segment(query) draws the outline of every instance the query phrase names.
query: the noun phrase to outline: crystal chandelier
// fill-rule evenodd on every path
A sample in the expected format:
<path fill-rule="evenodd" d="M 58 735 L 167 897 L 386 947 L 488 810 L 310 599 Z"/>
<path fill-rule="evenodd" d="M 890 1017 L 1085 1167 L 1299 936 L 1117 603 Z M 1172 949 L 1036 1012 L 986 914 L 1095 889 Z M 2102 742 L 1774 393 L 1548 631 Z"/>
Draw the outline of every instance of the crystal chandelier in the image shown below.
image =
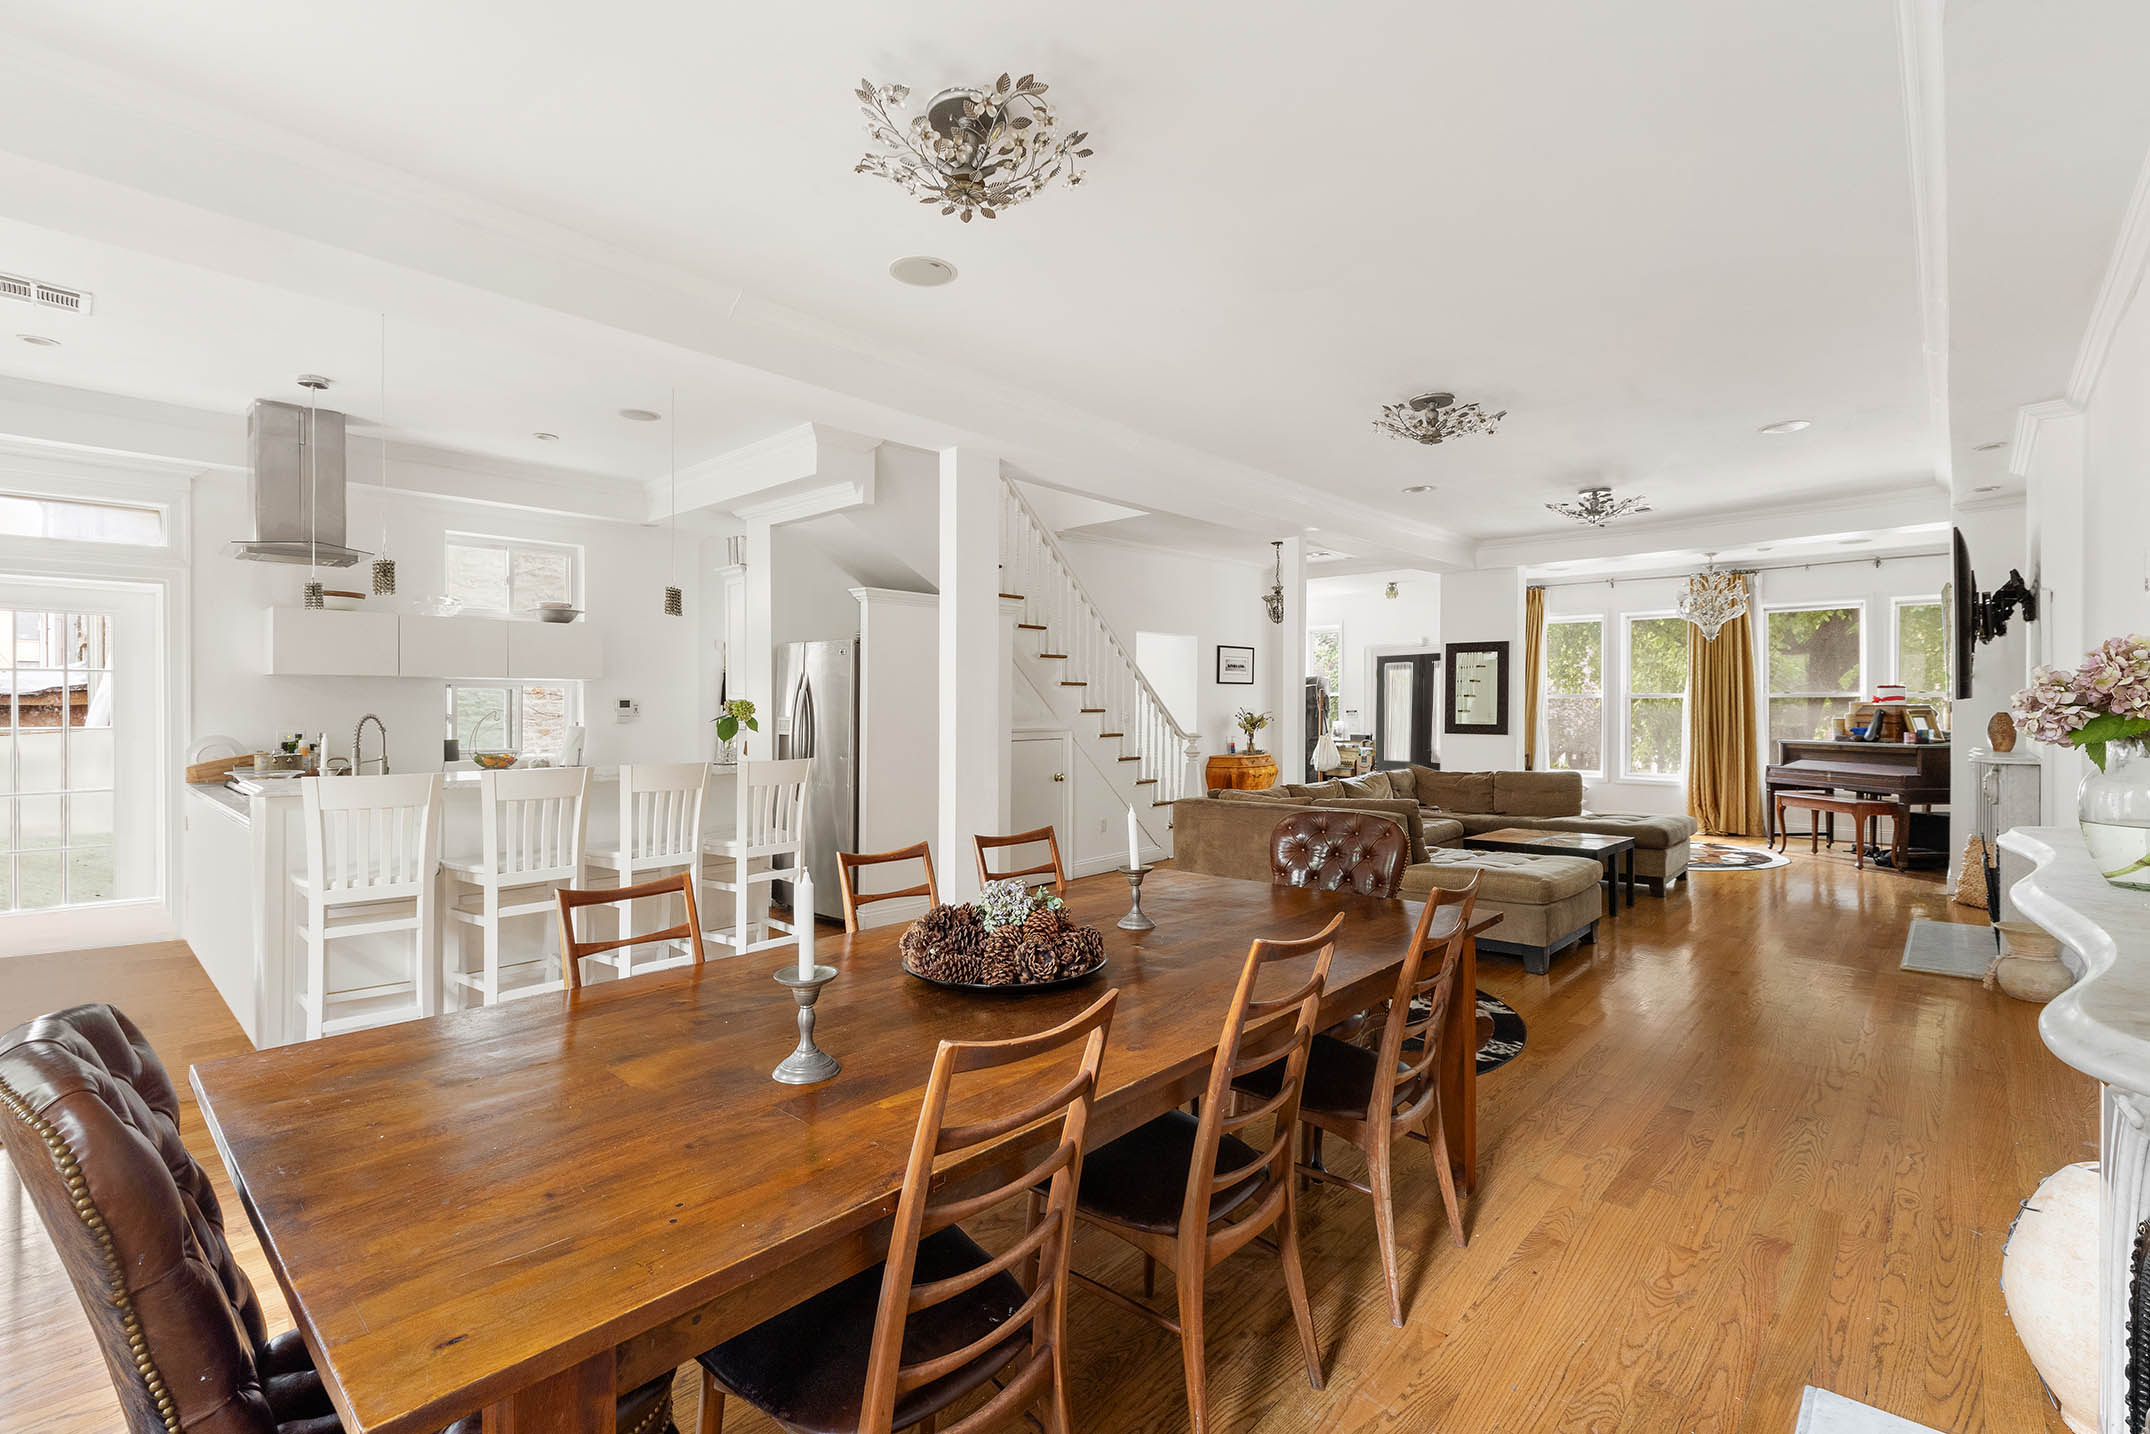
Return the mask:
<path fill-rule="evenodd" d="M 1458 404 L 1453 393 L 1434 392 L 1418 395 L 1401 403 L 1384 405 L 1381 416 L 1373 421 L 1376 428 L 1391 435 L 1430 445 L 1461 435 L 1495 433 L 1499 422 L 1507 416 L 1505 410 L 1488 414 L 1477 401 Z"/>
<path fill-rule="evenodd" d="M 1545 506 L 1551 511 L 1593 526 L 1603 526 L 1613 519 L 1651 510 L 1646 501 L 1640 498 L 1613 499 L 1611 487 L 1600 485 L 1579 490 L 1578 501 L 1549 503 Z"/>
<path fill-rule="evenodd" d="M 1285 596 L 1281 578 L 1281 540 L 1273 540 L 1272 546 L 1275 551 L 1276 568 L 1272 588 L 1264 595 L 1263 600 L 1269 620 L 1275 624 L 1281 624 L 1284 619 Z"/>
<path fill-rule="evenodd" d="M 1058 134 L 1054 109 L 1041 98 L 1048 86 L 1029 74 L 1013 81 L 1005 72 L 988 88 L 950 88 L 935 95 L 922 114 L 903 121 L 898 112 L 911 91 L 900 83 L 879 87 L 863 79 L 856 93 L 868 121 L 868 132 L 886 151 L 861 157 L 854 172 L 878 175 L 899 185 L 922 202 L 969 223 L 974 212 L 992 220 L 1000 210 L 1035 196 L 1058 176 L 1071 188 L 1083 182 L 1074 160 L 1091 156 L 1086 130 Z"/>
<path fill-rule="evenodd" d="M 1746 614 L 1748 607 L 1745 582 L 1741 574 L 1734 572 L 1719 572 L 1714 565 L 1714 553 L 1704 553 L 1710 564 L 1705 572 L 1692 575 L 1676 603 L 1676 614 L 1700 629 L 1706 641 L 1714 641 L 1726 624 Z"/>

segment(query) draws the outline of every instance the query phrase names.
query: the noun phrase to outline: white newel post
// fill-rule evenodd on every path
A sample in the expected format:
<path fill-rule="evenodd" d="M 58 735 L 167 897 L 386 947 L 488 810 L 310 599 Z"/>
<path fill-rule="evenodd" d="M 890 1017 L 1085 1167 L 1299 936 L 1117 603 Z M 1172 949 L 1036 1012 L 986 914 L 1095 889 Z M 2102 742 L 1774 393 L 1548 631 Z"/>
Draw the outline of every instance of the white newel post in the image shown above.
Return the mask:
<path fill-rule="evenodd" d="M 2102 880 L 2075 826 L 2022 827 L 2002 833 L 1999 845 L 2031 862 L 2034 868 L 2011 891 L 2016 908 L 2063 943 L 2066 963 L 2079 979 L 2046 1006 L 2040 1017 L 2040 1034 L 2055 1057 L 2101 1082 L 2099 1209 L 2095 1246 L 2098 1409 L 2094 1412 L 2100 1434 L 2126 1434 L 2129 1293 L 2135 1231 L 2150 1217 L 2150 1014 L 2150 894 L 2123 890 Z M 2086 1427 L 2090 1412 L 2063 1408 L 2075 1427 Z"/>
<path fill-rule="evenodd" d="M 961 901 L 977 893 L 972 836 L 1005 832 L 1007 714 L 1002 705 L 1008 682 L 999 578 L 999 542 L 1002 487 L 997 454 L 959 446 L 941 451 L 939 497 L 938 803 L 937 866 L 944 900 Z"/>

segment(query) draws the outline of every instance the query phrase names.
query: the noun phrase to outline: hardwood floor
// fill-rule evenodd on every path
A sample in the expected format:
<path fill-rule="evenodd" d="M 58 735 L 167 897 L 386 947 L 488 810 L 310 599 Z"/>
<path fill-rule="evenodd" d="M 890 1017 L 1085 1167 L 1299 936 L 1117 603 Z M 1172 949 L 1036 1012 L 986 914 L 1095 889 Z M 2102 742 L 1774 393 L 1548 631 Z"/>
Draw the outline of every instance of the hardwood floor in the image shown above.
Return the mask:
<path fill-rule="evenodd" d="M 1910 918 L 1960 919 L 1936 876 L 1853 871 L 1848 856 L 1794 854 L 1788 868 L 1695 874 L 1664 901 L 1646 897 L 1539 978 L 1504 957 L 1482 960 L 1480 985 L 1513 1003 L 1529 1025 L 1524 1055 L 1480 1082 L 1482 1176 L 1466 1251 L 1450 1245 L 1426 1152 L 1415 1144 L 1398 1158 L 1399 1228 L 1408 1328 L 1391 1327 L 1365 1197 L 1319 1186 L 1302 1203 L 1302 1237 L 1328 1388 L 1307 1387 L 1274 1259 L 1237 1256 L 1213 1273 L 1209 1296 L 1211 1405 L 1219 1428 L 1285 1434 L 1362 1429 L 1791 1431 L 1803 1386 L 1812 1383 L 1944 1431 L 2061 1429 L 2002 1309 L 2000 1251 L 2020 1201 L 2054 1167 L 2095 1156 L 2095 1086 L 2043 1050 L 2033 1008 L 1961 979 L 1900 972 L 1897 962 Z M 0 1181 L 0 1430 L 114 1434 L 121 1421 L 86 1323 L 13 1174 Z M 244 1047 L 242 1035 L 183 947 L 171 945 L 0 961 L 0 1026 L 79 1000 L 112 999 L 139 1021 L 172 1067 Z M 1077 1427 L 1114 1434 L 1186 1428 L 1177 1341 L 1080 1290 L 1071 1296 L 1071 1371 Z M 217 1178 L 243 1259 L 275 1323 L 282 1305 L 190 1105 L 184 1135 Z M 1083 1238 L 1077 1265 L 1133 1293 L 1140 1264 L 1109 1240 Z M 758 1434 L 772 1427 L 733 1401 L 726 1429 Z M 1331 1164 L 1356 1172 L 1354 1155 L 1331 1142 Z M 683 1421 L 693 1410 L 692 1382 L 681 1381 Z"/>

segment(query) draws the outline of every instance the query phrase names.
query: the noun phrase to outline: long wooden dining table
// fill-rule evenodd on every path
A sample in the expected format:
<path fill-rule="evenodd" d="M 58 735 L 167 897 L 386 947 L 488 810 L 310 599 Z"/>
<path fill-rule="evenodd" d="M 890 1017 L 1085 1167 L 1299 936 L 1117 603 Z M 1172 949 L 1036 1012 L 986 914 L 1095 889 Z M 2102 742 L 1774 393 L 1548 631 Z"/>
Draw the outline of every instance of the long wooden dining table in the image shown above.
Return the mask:
<path fill-rule="evenodd" d="M 1198 1095 L 1249 942 L 1309 934 L 1344 913 L 1322 1014 L 1337 1020 L 1389 996 L 1418 904 L 1162 870 L 1148 876 L 1142 899 L 1155 930 L 1120 931 L 1128 884 L 1115 874 L 1070 883 L 1070 914 L 1105 931 L 1108 966 L 1096 979 L 1062 990 L 1004 994 L 944 990 L 901 970 L 897 926 L 820 939 L 818 957 L 840 971 L 818 1000 L 817 1042 L 843 1063 L 834 1080 L 802 1089 L 769 1079 L 797 1039 L 792 995 L 771 978 L 791 948 L 660 972 L 202 1064 L 191 1072 L 200 1107 L 348 1434 L 426 1434 L 481 1409 L 488 1432 L 611 1434 L 614 1398 L 881 1258 L 932 1055 L 941 1039 L 988 1040 L 1037 1031 L 1120 989 L 1091 1130 L 1101 1143 Z M 1449 1155 L 1466 1184 L 1474 1183 L 1475 950 L 1470 951 L 1442 1044 Z M 1018 1174 L 1043 1137 L 1033 1130 L 935 1178 L 980 1186 Z"/>

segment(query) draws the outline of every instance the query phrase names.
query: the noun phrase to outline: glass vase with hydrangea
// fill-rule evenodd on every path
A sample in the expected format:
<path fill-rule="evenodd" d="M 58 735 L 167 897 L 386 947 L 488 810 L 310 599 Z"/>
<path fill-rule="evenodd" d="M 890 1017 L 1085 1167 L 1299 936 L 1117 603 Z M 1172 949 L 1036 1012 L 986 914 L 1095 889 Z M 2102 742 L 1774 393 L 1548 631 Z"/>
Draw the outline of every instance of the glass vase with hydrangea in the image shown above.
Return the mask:
<path fill-rule="evenodd" d="M 2150 891 L 2150 755 L 2150 637 L 2134 635 L 2109 639 L 2091 651 L 2074 670 L 2040 666 L 2033 674 L 2031 685 L 2016 694 L 2011 709 L 2019 728 L 2041 743 L 2079 747 L 2094 764 L 2078 791 L 2078 821 L 2094 863 L 2111 884 Z"/>

